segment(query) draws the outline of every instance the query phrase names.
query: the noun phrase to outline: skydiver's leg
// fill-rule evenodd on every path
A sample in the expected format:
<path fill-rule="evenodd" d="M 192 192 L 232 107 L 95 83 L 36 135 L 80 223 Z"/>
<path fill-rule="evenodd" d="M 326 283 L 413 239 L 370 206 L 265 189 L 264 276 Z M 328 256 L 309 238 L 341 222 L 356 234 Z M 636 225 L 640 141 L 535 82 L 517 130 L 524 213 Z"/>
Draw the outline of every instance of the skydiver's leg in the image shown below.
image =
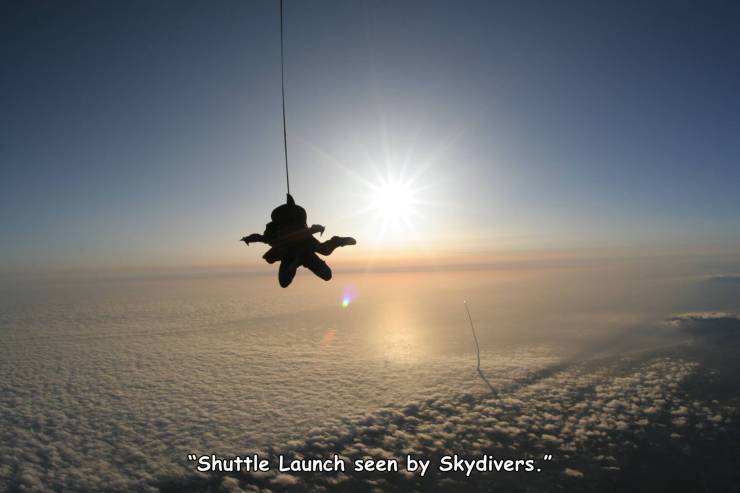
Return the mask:
<path fill-rule="evenodd" d="M 273 264 L 275 262 L 280 259 L 283 253 L 279 248 L 272 247 L 263 255 L 263 259 L 265 259 L 269 264 Z"/>
<path fill-rule="evenodd" d="M 289 257 L 283 259 L 280 264 L 279 271 L 279 282 L 281 287 L 285 288 L 290 285 L 296 274 L 297 269 L 300 264 L 299 260 L 294 257 Z"/>
<path fill-rule="evenodd" d="M 328 281 L 332 278 L 332 272 L 329 266 L 313 252 L 303 254 L 302 265 L 306 267 L 323 280 Z"/>
<path fill-rule="evenodd" d="M 333 236 L 332 238 L 323 243 L 319 243 L 316 248 L 316 252 L 322 255 L 327 256 L 331 254 L 336 248 L 356 244 L 356 239 L 349 237 L 343 237 Z"/>

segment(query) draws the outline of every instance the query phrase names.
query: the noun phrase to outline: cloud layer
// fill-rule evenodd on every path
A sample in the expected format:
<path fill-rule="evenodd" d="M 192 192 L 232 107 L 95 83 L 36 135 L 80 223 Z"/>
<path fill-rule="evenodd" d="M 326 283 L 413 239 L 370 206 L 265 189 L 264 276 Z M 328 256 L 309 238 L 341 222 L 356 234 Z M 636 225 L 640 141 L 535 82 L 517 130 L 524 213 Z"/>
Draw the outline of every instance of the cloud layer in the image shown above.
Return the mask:
<path fill-rule="evenodd" d="M 554 478 L 564 483 L 604 477 L 618 473 L 625 456 L 634 455 L 645 442 L 656 441 L 682 443 L 688 437 L 710 440 L 723 433 L 735 414 L 735 408 L 723 408 L 720 404 L 690 400 L 679 391 L 680 384 L 697 370 L 696 364 L 673 358 L 619 358 L 606 362 L 576 365 L 497 397 L 466 393 L 452 397 L 441 394 L 420 401 L 392 404 L 342 426 L 312 430 L 305 438 L 291 442 L 284 448 L 270 450 L 274 454 L 283 453 L 295 457 L 322 457 L 333 451 L 351 460 L 366 457 L 381 458 L 402 457 L 407 454 L 435 457 L 456 453 L 475 458 L 489 453 L 499 458 L 535 458 L 543 473 L 528 473 L 524 476 L 493 474 L 465 477 L 460 474 L 435 473 L 424 479 L 407 472 L 380 474 L 281 474 L 274 472 L 211 479 L 211 486 L 220 481 L 220 487 L 228 491 L 286 490 L 345 491 L 406 491 L 420 488 L 429 481 L 445 489 L 462 491 L 471 488 L 470 482 L 501 485 L 525 484 L 529 487 L 546 487 Z M 192 482 L 177 485 L 200 491 L 202 486 Z M 551 463 L 541 460 L 545 453 L 555 456 Z"/>
<path fill-rule="evenodd" d="M 298 296 L 275 300 L 256 291 L 247 298 L 202 290 L 202 285 L 177 284 L 190 295 L 169 292 L 154 298 L 150 291 L 162 288 L 157 283 L 135 289 L 86 284 L 84 296 L 69 296 L 60 288 L 53 301 L 42 306 L 6 296 L 0 316 L 0 458 L 0 492 L 33 491 L 196 491 L 217 488 L 225 490 L 358 490 L 463 489 L 472 481 L 487 489 L 500 484 L 538 487 L 554 480 L 578 486 L 617 476 L 655 443 L 675 454 L 696 443 L 708 443 L 736 430 L 736 411 L 728 402 L 685 391 L 689 382 L 700 387 L 711 378 L 692 352 L 639 353 L 589 362 L 568 362 L 557 348 L 534 341 L 508 346 L 483 345 L 483 370 L 499 392 L 493 397 L 476 373 L 472 341 L 462 319 L 464 332 L 435 328 L 411 317 L 437 301 L 409 310 L 402 300 L 383 301 L 379 313 L 388 319 L 371 318 L 371 311 L 329 316 L 312 305 L 316 299 Z M 197 475 L 186 454 L 246 455 L 252 452 L 314 457 L 336 452 L 347 458 L 455 454 L 537 459 L 541 473 L 460 476 L 433 474 L 423 481 L 411 474 L 331 475 L 274 474 L 222 477 Z M 730 316 L 685 314 L 670 320 L 677 325 L 738 320 Z M 545 453 L 555 456 L 549 463 L 540 460 Z M 590 313 L 583 325 L 599 318 Z"/>

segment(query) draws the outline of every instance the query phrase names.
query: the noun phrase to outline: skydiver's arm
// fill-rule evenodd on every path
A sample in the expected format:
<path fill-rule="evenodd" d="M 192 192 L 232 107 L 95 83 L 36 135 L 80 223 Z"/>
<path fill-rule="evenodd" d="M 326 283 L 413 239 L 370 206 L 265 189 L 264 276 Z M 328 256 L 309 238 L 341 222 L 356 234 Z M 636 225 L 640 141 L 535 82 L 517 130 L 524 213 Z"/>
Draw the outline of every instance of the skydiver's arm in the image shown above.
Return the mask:
<path fill-rule="evenodd" d="M 244 237 L 239 241 L 244 241 L 246 245 L 249 245 L 249 243 L 256 242 L 261 242 L 266 243 L 266 240 L 263 235 L 256 233 L 254 233 Z"/>

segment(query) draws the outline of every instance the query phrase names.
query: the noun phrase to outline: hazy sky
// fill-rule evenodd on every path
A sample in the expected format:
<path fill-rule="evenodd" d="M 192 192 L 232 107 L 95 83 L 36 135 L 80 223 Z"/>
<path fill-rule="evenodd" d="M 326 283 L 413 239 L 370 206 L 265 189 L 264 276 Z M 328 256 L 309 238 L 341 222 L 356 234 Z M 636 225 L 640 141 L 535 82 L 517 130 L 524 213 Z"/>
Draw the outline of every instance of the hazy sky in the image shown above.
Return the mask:
<path fill-rule="evenodd" d="M 286 1 L 286 88 L 292 192 L 309 211 L 309 221 L 326 225 L 328 234 L 355 235 L 359 246 L 337 253 L 341 256 L 372 256 L 384 251 L 492 252 L 504 249 L 694 245 L 730 249 L 740 245 L 740 4 L 736 2 L 500 2 Z M 263 247 L 245 248 L 237 238 L 263 228 L 273 207 L 284 201 L 280 88 L 278 1 L 223 2 L 3 2 L 0 8 L 0 269 L 91 266 L 258 263 Z M 384 197 L 383 182 L 413 195 L 398 215 L 366 210 Z"/>

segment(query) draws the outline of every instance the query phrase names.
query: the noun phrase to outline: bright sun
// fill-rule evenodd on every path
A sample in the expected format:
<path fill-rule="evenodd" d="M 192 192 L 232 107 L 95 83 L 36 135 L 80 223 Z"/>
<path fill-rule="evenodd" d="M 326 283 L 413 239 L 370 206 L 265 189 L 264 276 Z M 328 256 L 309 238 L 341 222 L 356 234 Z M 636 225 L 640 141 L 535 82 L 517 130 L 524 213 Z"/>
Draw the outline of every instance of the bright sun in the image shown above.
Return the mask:
<path fill-rule="evenodd" d="M 359 183 L 365 189 L 364 193 L 358 194 L 365 206 L 356 213 L 366 216 L 364 224 L 377 244 L 404 243 L 417 240 L 419 236 L 419 227 L 426 220 L 422 213 L 430 202 L 421 199 L 422 192 L 426 193 L 427 187 L 421 187 L 418 182 L 423 172 L 423 168 L 411 174 L 407 173 L 407 166 L 400 166 L 394 170 L 391 166 L 387 166 L 384 174 L 375 168 L 375 179 L 371 180 L 357 176 Z"/>
<path fill-rule="evenodd" d="M 371 204 L 371 209 L 376 212 L 380 219 L 387 223 L 408 223 L 415 212 L 415 193 L 409 183 L 405 183 L 399 180 L 385 180 L 380 183 L 372 187 Z"/>

